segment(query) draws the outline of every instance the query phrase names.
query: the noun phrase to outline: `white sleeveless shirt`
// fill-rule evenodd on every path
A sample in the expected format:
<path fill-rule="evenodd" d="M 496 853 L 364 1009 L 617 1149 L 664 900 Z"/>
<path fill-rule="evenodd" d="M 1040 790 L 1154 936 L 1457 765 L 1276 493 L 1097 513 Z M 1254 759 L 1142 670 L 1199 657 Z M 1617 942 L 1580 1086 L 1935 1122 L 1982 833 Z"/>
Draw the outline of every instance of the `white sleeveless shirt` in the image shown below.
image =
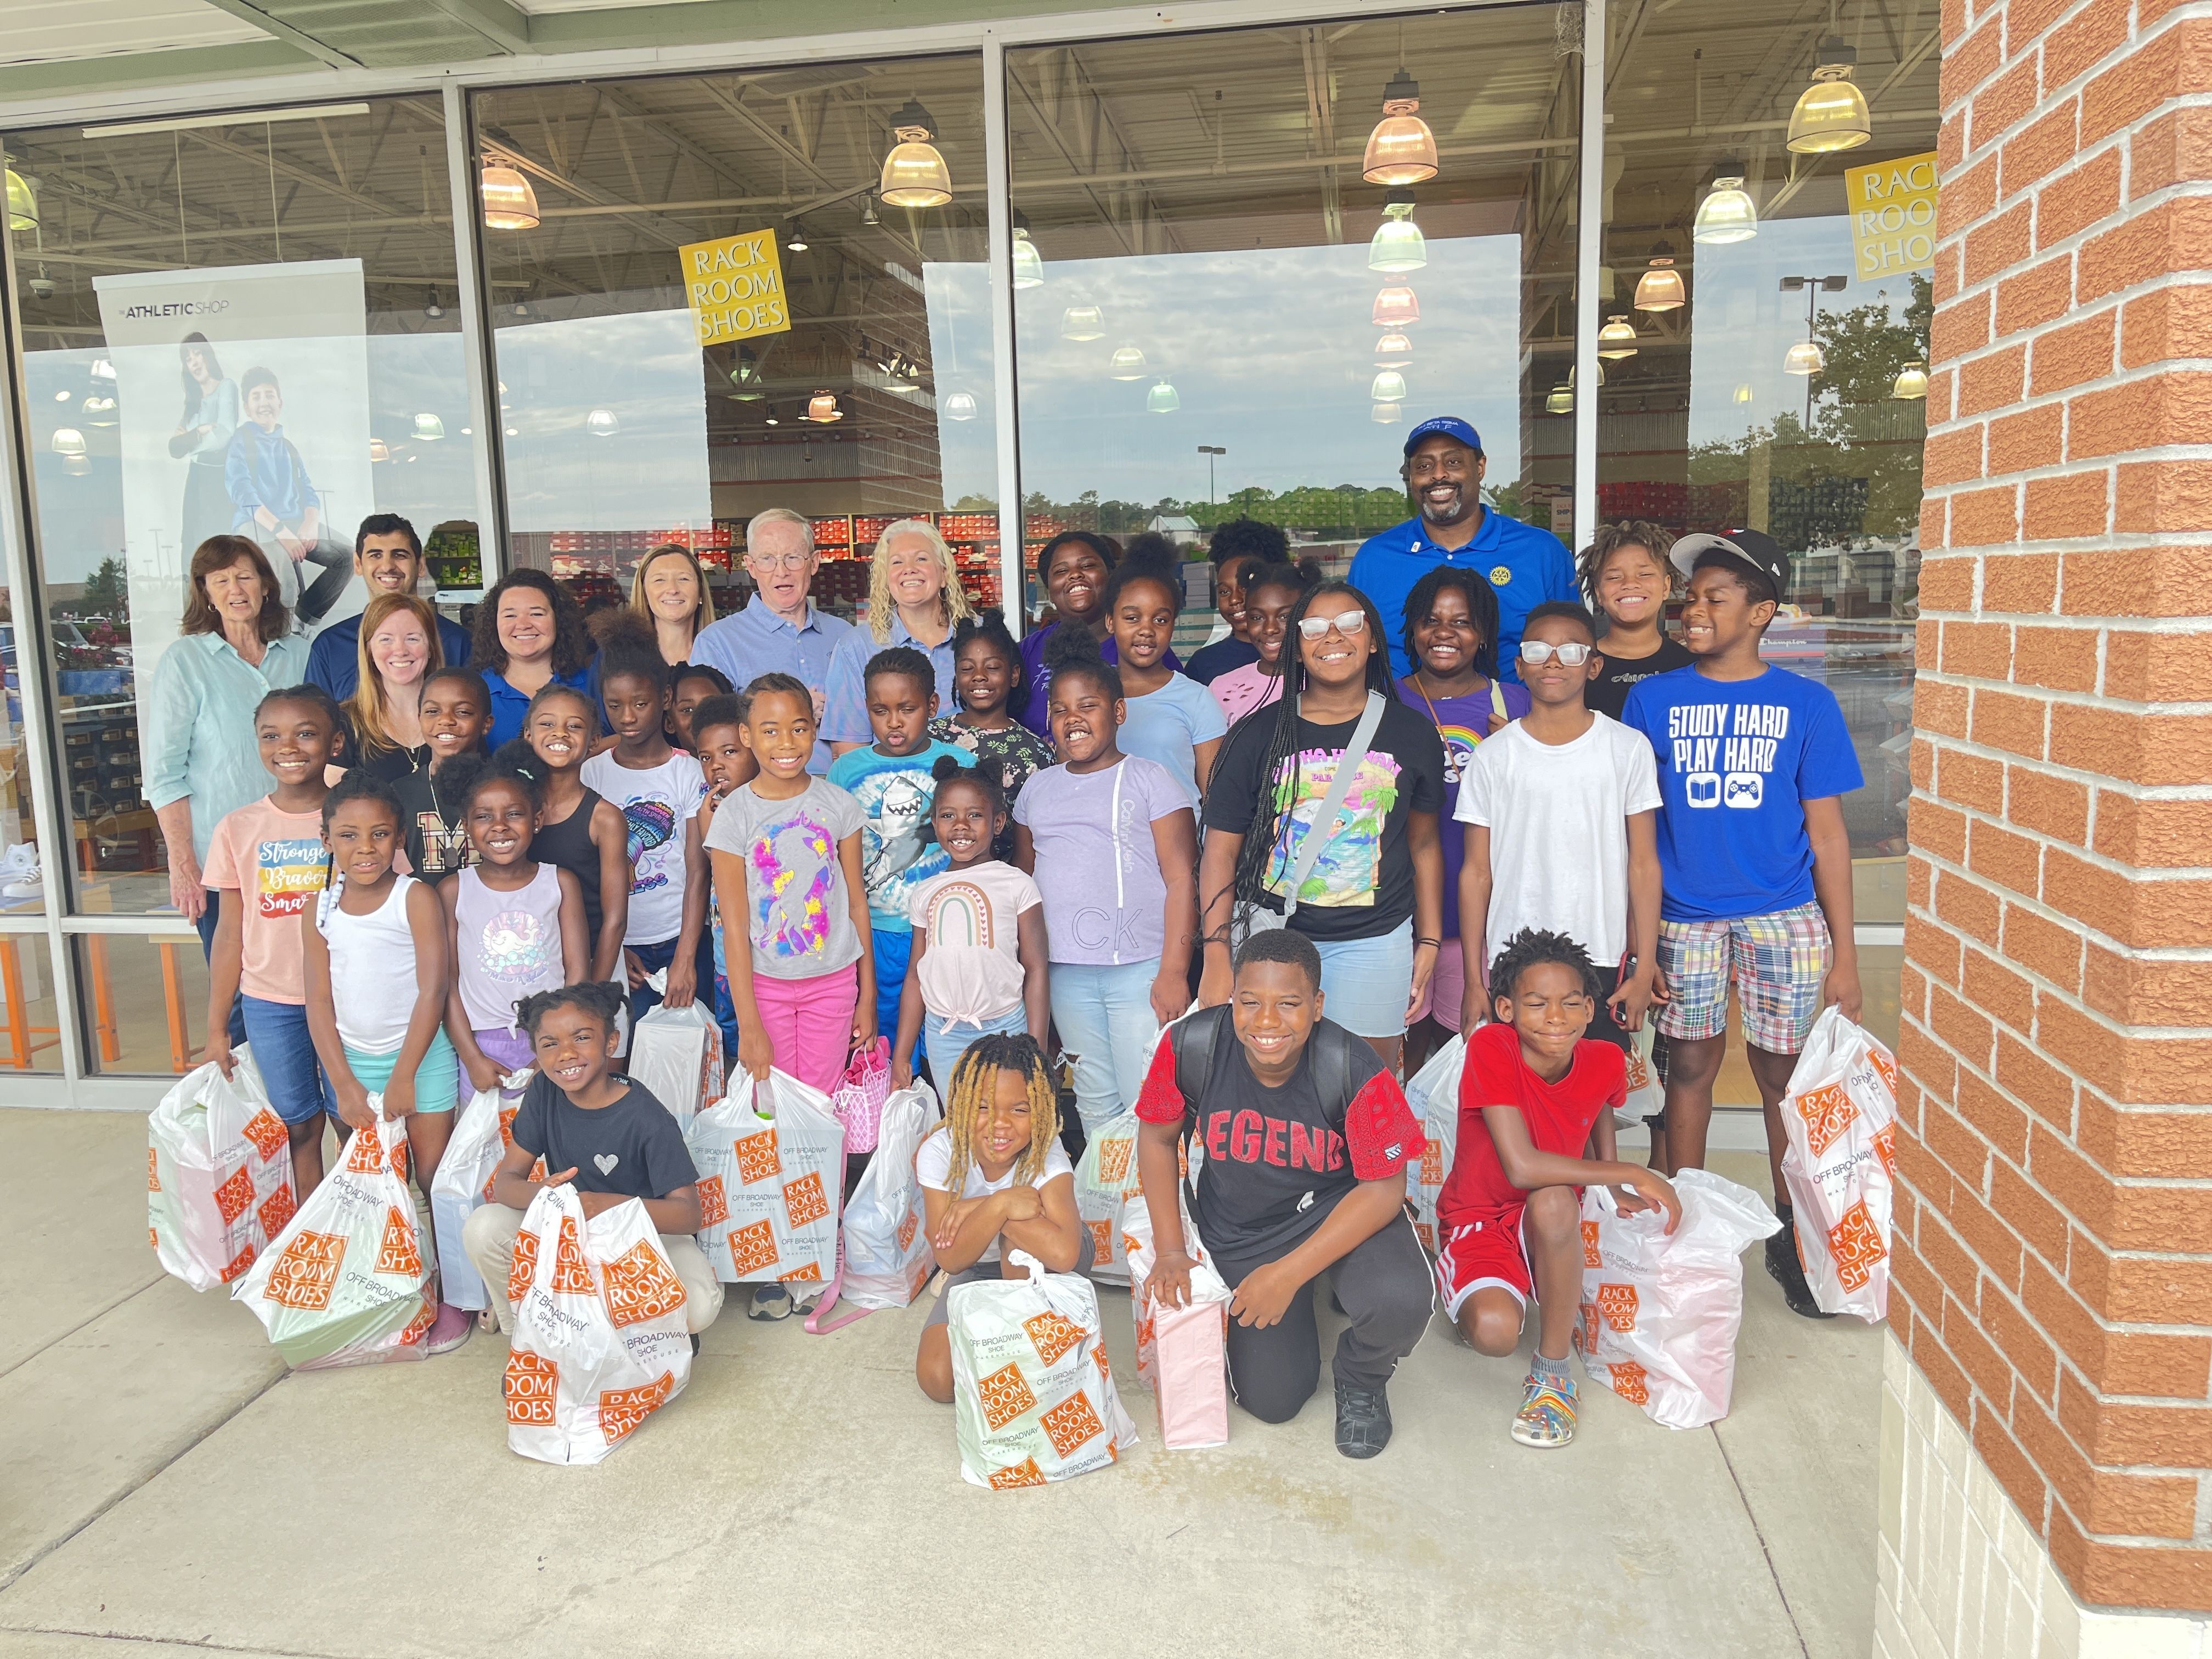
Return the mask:
<path fill-rule="evenodd" d="M 316 924 L 327 943 L 337 1025 L 345 1048 L 364 1055 L 395 1053 L 403 1047 L 420 991 L 414 940 L 407 914 L 408 893 L 417 883 L 412 876 L 397 875 L 383 905 L 365 915 L 349 915 L 337 903 L 343 887 L 336 873 L 319 897 Z"/>

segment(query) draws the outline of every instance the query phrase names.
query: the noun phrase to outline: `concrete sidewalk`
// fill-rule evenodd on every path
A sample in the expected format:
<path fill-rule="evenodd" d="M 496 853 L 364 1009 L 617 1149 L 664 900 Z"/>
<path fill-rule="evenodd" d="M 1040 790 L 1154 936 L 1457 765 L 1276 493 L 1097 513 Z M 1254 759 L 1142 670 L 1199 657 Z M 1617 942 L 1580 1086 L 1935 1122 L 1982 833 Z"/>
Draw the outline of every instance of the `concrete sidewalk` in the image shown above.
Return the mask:
<path fill-rule="evenodd" d="M 1863 1659 L 1872 1642 L 1881 1337 L 1856 1322 L 1797 1320 L 1752 1257 L 1733 1415 L 1714 1429 L 1675 1433 L 1588 1384 L 1577 1445 L 1553 1455 L 1518 1448 L 1506 1433 L 1524 1364 L 1480 1360 L 1436 1325 L 1391 1389 L 1397 1435 L 1382 1458 L 1357 1464 L 1334 1454 L 1328 1391 L 1280 1427 L 1232 1413 L 1232 1444 L 1214 1453 L 1164 1454 L 1147 1394 L 1124 1395 L 1145 1443 L 1117 1468 L 1035 1492 L 994 1494 L 960 1481 L 950 1413 L 919 1395 L 910 1369 L 925 1307 L 875 1315 L 827 1338 L 744 1320 L 733 1296 L 680 1399 L 596 1469 L 552 1469 L 507 1451 L 500 1382 L 505 1339 L 482 1335 L 437 1362 L 289 1376 L 246 1311 L 161 1275 L 145 1241 L 143 1123 L 130 1115 L 0 1112 L 0 1200 L 13 1267 L 0 1336 L 0 1658 L 244 1653 L 380 1659 L 396 1656 L 1079 1654 L 1088 1659 L 1205 1650 L 1261 1655 L 1659 1655 Z M 1100 1292 L 1116 1376 L 1134 1376 L 1127 1296 Z M 1716 1165 L 1764 1188 L 1764 1160 L 1732 1153 Z"/>

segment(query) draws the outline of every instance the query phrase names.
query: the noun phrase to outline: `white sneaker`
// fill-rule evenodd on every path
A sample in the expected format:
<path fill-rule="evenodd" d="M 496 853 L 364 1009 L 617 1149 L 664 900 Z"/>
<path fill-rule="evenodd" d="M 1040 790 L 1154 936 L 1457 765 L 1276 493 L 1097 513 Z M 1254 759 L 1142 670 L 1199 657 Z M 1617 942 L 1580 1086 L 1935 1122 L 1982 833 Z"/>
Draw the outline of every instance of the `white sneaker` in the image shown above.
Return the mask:
<path fill-rule="evenodd" d="M 15 843 L 0 853 L 0 896 L 16 899 L 34 899 L 43 897 L 43 883 L 36 847 L 29 843 Z"/>

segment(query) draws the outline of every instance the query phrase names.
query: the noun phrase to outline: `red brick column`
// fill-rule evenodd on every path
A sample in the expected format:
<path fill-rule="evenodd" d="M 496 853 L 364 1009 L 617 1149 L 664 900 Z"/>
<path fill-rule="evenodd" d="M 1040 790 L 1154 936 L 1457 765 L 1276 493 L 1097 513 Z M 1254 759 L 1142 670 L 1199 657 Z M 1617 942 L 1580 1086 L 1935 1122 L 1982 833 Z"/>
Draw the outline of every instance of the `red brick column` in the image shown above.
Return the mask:
<path fill-rule="evenodd" d="M 2212 6 L 2144 0 L 1944 0 L 1941 211 L 1929 397 L 1901 1060 L 1905 1125 L 1894 1331 L 2082 1601 L 2163 1610 L 2212 1606 Z"/>

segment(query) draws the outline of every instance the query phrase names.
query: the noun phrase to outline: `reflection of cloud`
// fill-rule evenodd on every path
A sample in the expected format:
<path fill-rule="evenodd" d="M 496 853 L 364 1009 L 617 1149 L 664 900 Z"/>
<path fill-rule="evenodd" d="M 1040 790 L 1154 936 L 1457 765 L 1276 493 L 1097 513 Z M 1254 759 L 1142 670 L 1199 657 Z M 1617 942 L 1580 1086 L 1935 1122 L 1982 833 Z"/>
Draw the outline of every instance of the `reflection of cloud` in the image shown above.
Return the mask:
<path fill-rule="evenodd" d="M 368 337 L 372 434 L 390 446 L 392 459 L 374 467 L 376 510 L 404 515 L 426 537 L 433 526 L 449 519 L 477 519 L 472 461 L 475 447 L 485 434 L 462 435 L 474 422 L 469 406 L 462 337 L 458 333 L 372 335 Z M 416 442 L 412 440 L 414 416 L 428 412 L 440 416 L 447 436 L 441 441 Z M 351 526 L 338 527 L 349 539 Z"/>
<path fill-rule="evenodd" d="M 943 505 L 948 507 L 966 496 L 997 499 L 993 343 L 988 266 L 981 263 L 957 264 L 929 263 L 923 265 L 943 485 Z M 944 413 L 948 398 L 963 391 L 974 399 L 977 413 L 970 420 L 953 421 Z"/>
<path fill-rule="evenodd" d="M 1141 501 L 1201 494 L 1207 478 L 1199 443 L 1224 446 L 1218 488 L 1394 487 L 1405 428 L 1434 413 L 1460 413 L 1483 432 L 1494 480 L 1519 475 L 1518 364 L 1520 245 L 1517 235 L 1429 239 L 1427 267 L 1402 277 L 1382 278 L 1367 269 L 1365 242 L 1051 263 L 1044 286 L 1019 293 L 1017 317 L 1024 487 L 1066 501 L 1093 489 L 1103 497 Z M 1421 307 L 1401 423 L 1379 427 L 1371 419 L 1372 348 L 1382 331 L 1369 321 L 1377 289 L 1400 281 L 1415 289 Z M 1060 337 L 1061 313 L 1069 305 L 1097 305 L 1104 314 L 1105 337 L 1082 343 Z M 1148 372 L 1133 382 L 1107 378 L 1108 359 L 1123 343 L 1143 350 Z M 1160 377 L 1176 387 L 1182 408 L 1169 416 L 1146 413 L 1147 389 Z"/>
<path fill-rule="evenodd" d="M 528 532 L 641 529 L 705 524 L 712 518 L 703 376 L 697 339 L 688 311 L 666 310 L 531 324 L 497 331 L 498 374 L 507 384 L 514 438 L 504 440 L 508 499 L 513 529 Z M 612 410 L 620 428 L 612 437 L 593 436 L 585 424 L 594 409 Z"/>

